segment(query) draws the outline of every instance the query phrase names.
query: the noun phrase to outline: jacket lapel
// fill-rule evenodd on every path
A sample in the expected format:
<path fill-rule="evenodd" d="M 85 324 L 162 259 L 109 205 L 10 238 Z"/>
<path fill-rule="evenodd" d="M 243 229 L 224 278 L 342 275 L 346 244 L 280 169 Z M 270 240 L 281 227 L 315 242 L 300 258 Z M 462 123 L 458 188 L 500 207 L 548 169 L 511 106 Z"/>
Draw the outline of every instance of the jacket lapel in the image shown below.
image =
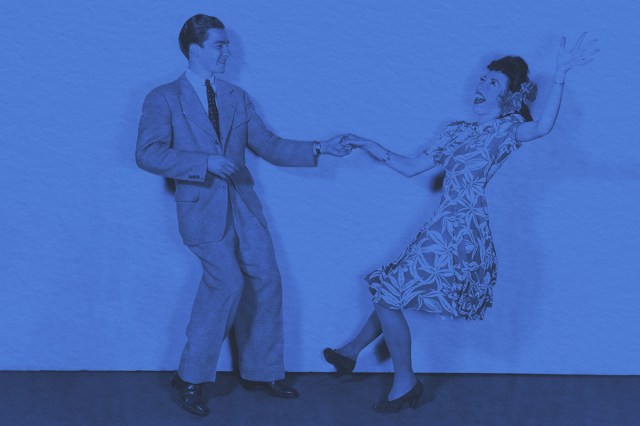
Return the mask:
<path fill-rule="evenodd" d="M 219 112 L 219 119 L 220 131 L 223 147 L 226 148 L 228 138 L 230 129 L 233 122 L 235 109 L 237 101 L 232 95 L 233 87 L 220 80 L 216 80 L 216 86 L 217 92 L 216 100 Z"/>
<path fill-rule="evenodd" d="M 184 74 L 178 79 L 180 86 L 180 100 L 183 112 L 189 120 L 216 139 L 217 139 L 216 133 L 208 117 L 207 113 L 204 109 L 200 101 L 191 84 Z"/>

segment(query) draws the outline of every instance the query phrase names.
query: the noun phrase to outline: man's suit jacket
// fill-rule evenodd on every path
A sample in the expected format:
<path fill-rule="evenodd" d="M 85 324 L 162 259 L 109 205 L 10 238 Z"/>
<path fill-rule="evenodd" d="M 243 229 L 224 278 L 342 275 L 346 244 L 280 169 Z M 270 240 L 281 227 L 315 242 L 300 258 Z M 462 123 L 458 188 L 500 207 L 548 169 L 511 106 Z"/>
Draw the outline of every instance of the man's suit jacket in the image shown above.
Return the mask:
<path fill-rule="evenodd" d="M 274 164 L 284 166 L 314 166 L 318 163 L 313 151 L 313 142 L 305 142 L 282 139 L 268 130 L 256 112 L 248 94 L 240 88 L 222 80 L 216 79 L 216 97 L 219 113 L 220 141 L 191 83 L 184 74 L 175 81 L 152 90 L 144 101 L 137 139 L 136 158 L 138 166 L 149 172 L 174 179 L 176 183 L 175 199 L 180 233 L 185 244 L 194 245 L 222 239 L 227 219 L 228 205 L 228 185 L 233 185 L 246 204 L 262 225 L 266 226 L 261 204 L 253 188 L 253 179 L 245 164 L 245 150 L 247 145 L 261 157 Z M 225 155 L 240 168 L 228 181 L 207 172 L 207 161 L 210 154 Z"/>

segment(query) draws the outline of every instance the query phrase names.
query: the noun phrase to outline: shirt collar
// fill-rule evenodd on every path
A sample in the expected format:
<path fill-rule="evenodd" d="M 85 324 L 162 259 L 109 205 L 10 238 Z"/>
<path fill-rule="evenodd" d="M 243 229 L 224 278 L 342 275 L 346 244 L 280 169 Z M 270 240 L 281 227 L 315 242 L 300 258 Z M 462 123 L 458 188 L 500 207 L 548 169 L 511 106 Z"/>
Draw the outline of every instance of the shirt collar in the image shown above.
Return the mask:
<path fill-rule="evenodd" d="M 188 68 L 185 73 L 186 76 L 189 81 L 196 90 L 199 87 L 205 86 L 205 81 L 206 79 L 202 77 L 198 74 L 193 71 L 189 68 Z M 209 79 L 212 85 L 214 92 L 217 92 L 215 81 L 215 75 L 212 75 Z"/>

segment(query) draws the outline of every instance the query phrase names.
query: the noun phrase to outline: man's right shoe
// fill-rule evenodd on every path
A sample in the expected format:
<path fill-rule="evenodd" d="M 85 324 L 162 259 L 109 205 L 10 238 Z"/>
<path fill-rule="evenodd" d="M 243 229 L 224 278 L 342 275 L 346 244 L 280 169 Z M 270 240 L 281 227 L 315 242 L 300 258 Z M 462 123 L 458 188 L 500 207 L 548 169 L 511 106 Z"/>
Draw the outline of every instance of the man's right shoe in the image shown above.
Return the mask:
<path fill-rule="evenodd" d="M 203 384 L 193 384 L 182 380 L 179 376 L 177 372 L 175 372 L 170 383 L 176 394 L 178 404 L 187 411 L 200 416 L 206 416 L 210 413 L 206 403 L 203 398 Z"/>
<path fill-rule="evenodd" d="M 356 360 L 346 357 L 338 353 L 335 349 L 325 348 L 323 352 L 324 357 L 326 361 L 334 365 L 339 376 L 350 373 L 355 369 Z"/>

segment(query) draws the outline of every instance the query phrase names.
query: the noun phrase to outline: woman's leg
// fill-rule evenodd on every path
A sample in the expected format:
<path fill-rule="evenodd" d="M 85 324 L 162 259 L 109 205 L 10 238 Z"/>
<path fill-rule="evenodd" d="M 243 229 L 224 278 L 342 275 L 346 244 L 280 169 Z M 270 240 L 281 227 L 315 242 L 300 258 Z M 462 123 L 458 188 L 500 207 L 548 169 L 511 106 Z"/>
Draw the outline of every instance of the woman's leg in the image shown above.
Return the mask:
<path fill-rule="evenodd" d="M 410 331 L 406 320 L 402 312 L 398 310 L 393 310 L 382 307 L 376 304 L 375 311 L 381 324 L 385 340 L 390 352 L 394 368 L 394 382 L 388 397 L 389 401 L 395 399 L 411 390 L 417 382 L 417 380 L 412 369 L 411 356 L 411 340 Z"/>
<path fill-rule="evenodd" d="M 339 354 L 355 360 L 362 349 L 363 349 L 379 336 L 382 332 L 380 321 L 373 310 L 370 315 L 356 336 L 342 347 L 335 349 Z"/>

